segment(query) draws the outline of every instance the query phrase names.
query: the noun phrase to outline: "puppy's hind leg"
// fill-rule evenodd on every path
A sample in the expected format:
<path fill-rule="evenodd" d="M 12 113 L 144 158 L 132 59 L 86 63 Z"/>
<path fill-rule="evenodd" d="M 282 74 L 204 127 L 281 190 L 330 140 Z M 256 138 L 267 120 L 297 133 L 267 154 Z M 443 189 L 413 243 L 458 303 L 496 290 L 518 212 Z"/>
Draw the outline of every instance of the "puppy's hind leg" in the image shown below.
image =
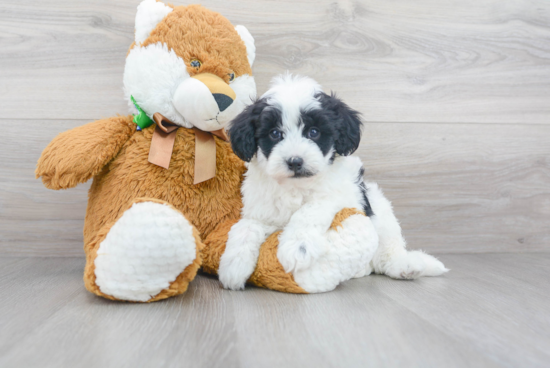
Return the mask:
<path fill-rule="evenodd" d="M 374 213 L 371 218 L 378 234 L 379 240 L 379 246 L 373 258 L 372 265 L 375 272 L 379 274 L 385 274 L 396 279 L 415 279 L 424 276 L 438 276 L 448 271 L 442 263 L 434 257 L 421 251 L 407 251 L 405 240 L 402 235 L 399 223 L 393 212 L 391 204 L 385 197 L 381 190 L 376 183 L 367 183 L 367 195 Z"/>

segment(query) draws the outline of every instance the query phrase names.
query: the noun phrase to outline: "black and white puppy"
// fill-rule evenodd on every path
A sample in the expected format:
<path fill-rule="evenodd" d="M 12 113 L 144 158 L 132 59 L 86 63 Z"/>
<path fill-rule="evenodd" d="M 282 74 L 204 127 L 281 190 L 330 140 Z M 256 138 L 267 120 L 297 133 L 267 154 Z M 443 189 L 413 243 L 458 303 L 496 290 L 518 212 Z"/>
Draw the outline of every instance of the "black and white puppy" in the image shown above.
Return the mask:
<path fill-rule="evenodd" d="M 242 219 L 231 229 L 225 251 L 220 261 L 219 276 L 224 287 L 233 290 L 242 289 L 255 268 L 261 245 L 269 235 L 278 230 L 284 230 L 279 237 L 278 260 L 287 272 L 292 272 L 296 282 L 308 292 L 319 292 L 331 290 L 344 280 L 369 274 L 374 271 L 396 278 L 414 278 L 424 275 L 438 275 L 446 271 L 442 263 L 423 252 L 406 252 L 401 230 L 390 204 L 376 184 L 368 184 L 363 181 L 363 168 L 359 157 L 349 156 L 359 147 L 362 124 L 358 112 L 349 107 L 334 95 L 327 95 L 313 79 L 288 75 L 275 77 L 270 90 L 233 120 L 229 133 L 234 152 L 248 164 L 248 170 L 242 187 L 243 203 Z M 339 231 L 328 230 L 335 215 L 344 208 L 354 208 L 363 211 L 365 215 L 350 216 Z"/>

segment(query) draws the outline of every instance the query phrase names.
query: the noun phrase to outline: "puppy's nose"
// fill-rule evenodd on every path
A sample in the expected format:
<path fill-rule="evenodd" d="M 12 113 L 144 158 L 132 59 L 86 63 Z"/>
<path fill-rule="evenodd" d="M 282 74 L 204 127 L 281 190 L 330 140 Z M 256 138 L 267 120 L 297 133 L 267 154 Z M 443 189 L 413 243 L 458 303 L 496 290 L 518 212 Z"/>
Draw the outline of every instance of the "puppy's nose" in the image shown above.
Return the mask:
<path fill-rule="evenodd" d="M 293 157 L 287 160 L 287 162 L 288 168 L 293 171 L 296 172 L 301 170 L 303 165 L 303 159 L 299 157 Z"/>
<path fill-rule="evenodd" d="M 224 94 L 220 93 L 213 93 L 213 96 L 218 106 L 220 111 L 224 111 L 226 109 L 232 104 L 234 100 L 230 97 Z"/>

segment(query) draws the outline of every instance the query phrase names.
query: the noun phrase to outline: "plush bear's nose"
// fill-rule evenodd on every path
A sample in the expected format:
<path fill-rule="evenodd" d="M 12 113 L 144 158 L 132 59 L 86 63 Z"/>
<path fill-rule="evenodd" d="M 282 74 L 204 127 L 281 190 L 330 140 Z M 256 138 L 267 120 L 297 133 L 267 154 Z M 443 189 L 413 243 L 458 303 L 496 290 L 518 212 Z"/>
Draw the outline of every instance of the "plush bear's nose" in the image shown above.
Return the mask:
<path fill-rule="evenodd" d="M 234 100 L 230 97 L 225 94 L 219 93 L 213 93 L 213 96 L 219 108 L 219 110 L 223 112 L 226 109 L 232 104 Z"/>
<path fill-rule="evenodd" d="M 293 157 L 287 160 L 287 164 L 290 170 L 297 172 L 301 170 L 303 166 L 303 159 L 299 157 Z"/>
<path fill-rule="evenodd" d="M 208 131 L 215 131 L 224 127 L 229 121 L 230 116 L 223 116 L 231 113 L 231 107 L 235 103 L 237 96 L 235 92 L 227 82 L 218 76 L 210 73 L 202 73 L 193 76 L 182 81 L 176 89 L 172 98 L 172 103 L 176 110 L 181 114 L 185 121 L 201 130 Z"/>

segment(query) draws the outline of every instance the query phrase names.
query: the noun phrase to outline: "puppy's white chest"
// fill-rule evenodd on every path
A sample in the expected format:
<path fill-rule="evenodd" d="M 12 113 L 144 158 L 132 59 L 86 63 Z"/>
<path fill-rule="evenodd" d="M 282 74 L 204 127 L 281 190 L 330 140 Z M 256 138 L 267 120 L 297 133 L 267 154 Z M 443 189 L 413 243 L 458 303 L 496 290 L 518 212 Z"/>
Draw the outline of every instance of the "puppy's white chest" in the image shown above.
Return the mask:
<path fill-rule="evenodd" d="M 272 198 L 272 208 L 275 210 L 271 219 L 272 224 L 278 227 L 284 227 L 289 221 L 291 217 L 297 210 L 301 208 L 304 202 L 304 195 L 300 191 L 294 190 L 289 190 L 280 192 Z"/>
<path fill-rule="evenodd" d="M 285 212 L 289 210 L 292 214 L 299 209 L 303 205 L 304 201 L 304 194 L 297 190 L 290 190 L 285 194 L 281 193 L 279 198 L 279 202 L 284 202 Z"/>
<path fill-rule="evenodd" d="M 281 185 L 275 181 L 262 175 L 257 175 L 253 170 L 245 180 L 243 187 L 243 217 L 257 220 L 269 225 L 279 228 L 283 228 L 289 221 L 292 215 L 304 205 L 306 195 L 300 190 L 292 186 Z"/>

